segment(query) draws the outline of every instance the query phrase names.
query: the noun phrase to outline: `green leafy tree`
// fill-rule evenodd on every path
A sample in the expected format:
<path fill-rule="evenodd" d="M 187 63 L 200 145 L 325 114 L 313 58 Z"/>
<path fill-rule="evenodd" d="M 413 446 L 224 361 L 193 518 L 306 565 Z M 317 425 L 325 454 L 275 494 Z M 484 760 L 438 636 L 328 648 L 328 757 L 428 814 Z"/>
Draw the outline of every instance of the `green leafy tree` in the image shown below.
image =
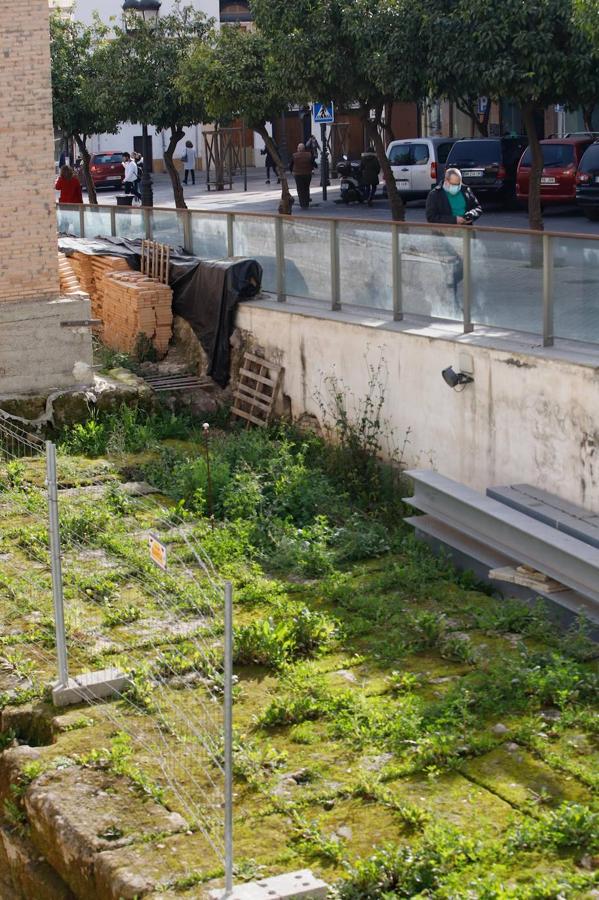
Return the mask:
<path fill-rule="evenodd" d="M 577 106 L 597 88 L 596 74 L 592 71 L 590 42 L 576 22 L 573 0 L 501 0 L 450 0 L 440 4 L 435 0 L 422 0 L 427 3 L 426 24 L 430 42 L 428 54 L 433 92 L 451 99 L 465 95 L 483 95 L 509 98 L 519 105 L 531 152 L 529 200 L 529 221 L 532 228 L 543 229 L 540 196 L 540 181 L 543 164 L 542 150 L 535 122 L 546 107 L 557 102 Z"/>
<path fill-rule="evenodd" d="M 334 100 L 339 108 L 347 108 L 357 103 L 368 139 L 375 149 L 387 186 L 393 219 L 403 220 L 405 212 L 386 153 L 383 134 L 383 112 L 394 100 L 417 101 L 426 95 L 426 67 L 423 63 L 421 25 L 418 4 L 400 0 L 296 0 L 292 3 L 282 0 L 251 0 L 257 26 L 275 49 L 275 62 L 281 83 L 291 97 L 301 102 L 317 100 Z"/>
<path fill-rule="evenodd" d="M 181 67 L 179 83 L 184 96 L 191 97 L 201 88 L 204 94 L 208 118 L 218 124 L 237 118 L 243 119 L 249 127 L 261 136 L 275 163 L 282 189 L 281 212 L 290 214 L 292 202 L 284 167 L 277 148 L 267 129 L 267 122 L 279 116 L 289 103 L 289 93 L 281 79 L 274 61 L 270 42 L 263 34 L 236 27 L 226 27 L 212 37 L 210 45 L 203 42 L 197 43 L 190 56 Z"/>
<path fill-rule="evenodd" d="M 154 26 L 132 19 L 128 30 L 118 27 L 114 28 L 114 36 L 105 49 L 101 96 L 117 95 L 121 121 L 139 122 L 153 125 L 158 132 L 170 130 L 169 142 L 164 152 L 165 167 L 170 177 L 176 206 L 186 209 L 181 182 L 173 157 L 177 145 L 185 135 L 184 129 L 204 120 L 206 114 L 202 83 L 196 83 L 195 90 L 183 96 L 179 88 L 177 77 L 185 60 L 193 47 L 205 41 L 213 23 L 192 7 L 175 6 L 171 14 L 159 17 Z"/>
<path fill-rule="evenodd" d="M 116 133 L 120 121 L 116 104 L 110 96 L 101 99 L 98 92 L 98 85 L 103 69 L 103 50 L 106 40 L 107 30 L 97 19 L 91 27 L 77 21 L 66 20 L 54 13 L 50 18 L 51 69 L 54 126 L 75 140 L 82 159 L 86 184 L 90 203 L 97 202 L 96 192 L 90 170 L 90 156 L 87 146 L 87 140 L 93 133 Z"/>

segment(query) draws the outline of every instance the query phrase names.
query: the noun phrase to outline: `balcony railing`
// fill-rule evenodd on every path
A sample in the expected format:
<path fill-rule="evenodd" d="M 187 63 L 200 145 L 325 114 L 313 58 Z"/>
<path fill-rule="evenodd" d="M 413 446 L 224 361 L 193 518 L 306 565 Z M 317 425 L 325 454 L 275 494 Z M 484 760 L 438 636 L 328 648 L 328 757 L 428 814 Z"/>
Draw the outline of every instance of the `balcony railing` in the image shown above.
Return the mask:
<path fill-rule="evenodd" d="M 358 308 L 402 320 L 405 314 L 459 322 L 466 334 L 479 325 L 528 333 L 542 338 L 543 346 L 551 346 L 556 338 L 599 343 L 599 236 L 484 227 L 442 226 L 419 223 L 397 223 L 340 218 L 288 217 L 272 214 L 153 208 L 132 208 L 109 205 L 57 205 L 58 230 L 87 238 L 100 237 L 153 238 L 203 258 L 254 256 L 263 266 L 263 289 L 284 302 L 288 296 L 311 299 L 335 309 Z"/>

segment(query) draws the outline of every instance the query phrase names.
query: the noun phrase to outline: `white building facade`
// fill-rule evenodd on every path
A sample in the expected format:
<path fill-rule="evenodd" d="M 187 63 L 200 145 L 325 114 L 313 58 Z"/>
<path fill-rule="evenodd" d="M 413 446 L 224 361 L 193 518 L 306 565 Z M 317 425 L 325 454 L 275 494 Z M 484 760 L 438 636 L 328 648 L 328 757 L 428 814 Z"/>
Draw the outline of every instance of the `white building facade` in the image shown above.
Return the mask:
<path fill-rule="evenodd" d="M 50 9 L 60 9 L 64 15 L 68 15 L 89 25 L 92 23 L 95 13 L 99 14 L 102 21 L 108 24 L 120 21 L 122 17 L 122 0 L 79 0 L 75 3 L 70 0 L 49 0 Z M 251 19 L 248 3 L 237 0 L 184 0 L 183 5 L 192 6 L 205 14 L 208 19 L 213 18 L 217 25 L 235 23 L 250 27 Z M 88 142 L 89 153 L 141 150 L 142 127 L 140 123 L 122 123 L 116 134 L 101 134 L 91 136 Z M 185 136 L 177 146 L 174 156 L 176 161 L 183 156 L 186 140 L 192 140 L 197 153 L 197 168 L 206 170 L 206 151 L 203 130 L 212 128 L 198 123 L 185 130 Z M 152 143 L 153 168 L 155 172 L 165 171 L 163 157 L 170 138 L 170 131 L 160 132 L 149 126 L 148 130 Z M 260 137 L 255 135 L 253 148 L 246 148 L 247 165 L 252 165 L 260 159 L 259 152 L 264 146 Z M 174 0 L 162 0 L 160 14 L 170 14 L 175 5 Z"/>

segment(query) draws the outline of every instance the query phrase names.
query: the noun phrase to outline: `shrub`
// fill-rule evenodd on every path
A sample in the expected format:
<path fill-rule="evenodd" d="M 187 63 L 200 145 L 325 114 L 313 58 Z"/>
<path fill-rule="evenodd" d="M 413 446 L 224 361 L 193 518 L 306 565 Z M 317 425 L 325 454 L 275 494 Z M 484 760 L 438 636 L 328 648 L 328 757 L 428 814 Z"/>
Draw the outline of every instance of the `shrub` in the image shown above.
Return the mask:
<path fill-rule="evenodd" d="M 98 457 L 106 452 L 108 440 L 108 432 L 106 426 L 98 420 L 95 410 L 85 423 L 77 423 L 64 430 L 61 440 L 61 447 L 70 454 Z"/>
<path fill-rule="evenodd" d="M 335 549 L 339 560 L 348 562 L 380 556 L 388 552 L 391 548 L 389 540 L 389 529 L 383 523 L 354 512 L 346 523 L 332 535 L 332 545 Z"/>
<path fill-rule="evenodd" d="M 599 851 L 599 813 L 593 811 L 583 804 L 573 803 L 562 803 L 557 809 L 544 813 L 537 819 L 526 819 L 515 830 L 510 842 L 513 847 L 526 850 L 541 849 L 566 850 L 584 853 L 594 853 Z"/>

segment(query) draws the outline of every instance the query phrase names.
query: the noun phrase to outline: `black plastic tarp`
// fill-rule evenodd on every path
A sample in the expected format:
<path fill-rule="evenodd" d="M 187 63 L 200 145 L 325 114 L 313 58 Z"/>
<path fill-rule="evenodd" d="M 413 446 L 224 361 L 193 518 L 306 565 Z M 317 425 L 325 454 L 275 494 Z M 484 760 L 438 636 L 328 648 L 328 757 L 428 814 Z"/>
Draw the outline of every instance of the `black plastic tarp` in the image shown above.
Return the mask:
<path fill-rule="evenodd" d="M 261 289 L 262 268 L 256 260 L 244 258 L 205 260 L 171 249 L 169 272 L 169 284 L 173 291 L 173 312 L 189 322 L 208 357 L 208 374 L 221 386 L 227 385 L 229 378 L 230 337 L 233 329 L 237 303 L 255 296 Z M 141 241 L 122 238 L 105 238 L 85 239 L 60 236 L 59 249 L 68 255 L 76 251 L 92 255 L 105 255 L 120 256 L 126 259 L 131 268 L 139 270 L 141 261 Z"/>

